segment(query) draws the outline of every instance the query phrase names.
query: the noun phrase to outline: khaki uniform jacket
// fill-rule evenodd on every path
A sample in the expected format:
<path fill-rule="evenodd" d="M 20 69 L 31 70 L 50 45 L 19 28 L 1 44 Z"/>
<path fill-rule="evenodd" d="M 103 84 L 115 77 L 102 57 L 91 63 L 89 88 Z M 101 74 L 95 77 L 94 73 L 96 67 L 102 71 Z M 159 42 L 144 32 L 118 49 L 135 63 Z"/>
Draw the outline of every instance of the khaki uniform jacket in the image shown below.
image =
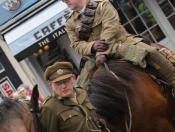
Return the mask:
<path fill-rule="evenodd" d="M 79 12 L 73 11 L 73 12 L 69 18 L 67 20 L 66 24 L 66 28 L 69 38 L 71 42 L 71 46 L 74 50 L 80 54 L 85 55 L 91 55 L 91 49 L 94 42 L 100 39 L 105 39 L 105 41 L 109 43 L 109 48 L 107 51 L 103 52 L 98 52 L 97 51 L 96 56 L 100 54 L 104 54 L 108 55 L 109 54 L 114 43 L 118 43 L 120 41 L 123 43 L 135 44 L 141 41 L 143 39 L 139 38 L 134 38 L 134 36 L 127 33 L 123 26 L 120 23 L 118 14 L 115 9 L 108 0 L 94 0 L 94 1 L 99 3 L 97 8 L 96 11 L 94 21 L 92 27 L 93 32 L 92 32 L 88 41 L 78 39 L 79 30 L 81 22 L 80 16 Z"/>
<path fill-rule="evenodd" d="M 94 106 L 91 104 L 88 98 L 88 96 L 85 90 L 78 88 L 74 88 L 76 92 L 76 96 L 78 103 L 78 105 L 73 101 L 67 98 L 63 98 L 61 99 L 58 95 L 54 94 L 55 95 L 46 98 L 41 105 L 40 110 L 41 113 L 39 117 L 44 126 L 45 132 L 100 132 L 102 131 L 97 129 L 97 128 L 91 120 L 97 121 L 97 117 L 96 115 Z M 78 106 L 83 112 L 84 110 L 83 114 L 76 110 L 71 107 L 74 106 Z M 93 131 L 93 130 L 97 130 L 98 131 Z M 88 117 L 85 116 L 88 115 Z M 87 111 L 87 115 L 86 113 Z"/>

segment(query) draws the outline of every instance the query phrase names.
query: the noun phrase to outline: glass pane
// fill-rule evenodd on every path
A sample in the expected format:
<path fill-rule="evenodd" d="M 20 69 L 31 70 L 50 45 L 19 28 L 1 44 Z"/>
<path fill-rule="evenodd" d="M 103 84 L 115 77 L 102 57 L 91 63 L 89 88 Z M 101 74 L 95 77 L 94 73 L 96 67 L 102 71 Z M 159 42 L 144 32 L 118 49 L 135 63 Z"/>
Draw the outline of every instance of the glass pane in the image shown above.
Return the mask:
<path fill-rule="evenodd" d="M 148 27 L 150 27 L 157 23 L 155 19 L 149 10 L 146 11 L 146 12 L 142 14 L 142 18 Z"/>
<path fill-rule="evenodd" d="M 132 2 L 127 2 L 123 0 L 120 2 L 120 5 L 125 14 L 128 18 L 128 19 L 132 19 L 138 15 L 134 8 L 133 7 L 131 3 Z"/>
<path fill-rule="evenodd" d="M 136 34 L 134 30 L 133 29 L 130 24 L 128 24 L 124 26 L 127 32 L 131 34 Z"/>
<path fill-rule="evenodd" d="M 143 36 L 145 36 L 149 38 L 151 42 L 154 42 L 155 44 L 155 42 L 150 33 L 148 32 L 144 33 Z"/>
<path fill-rule="evenodd" d="M 158 42 L 164 39 L 165 37 L 165 36 L 159 26 L 155 26 L 155 27 L 151 29 L 151 32 L 156 40 Z"/>
<path fill-rule="evenodd" d="M 146 28 L 143 23 L 141 19 L 138 17 L 132 21 L 131 22 L 135 29 L 139 34 L 145 31 L 146 29 Z"/>
<path fill-rule="evenodd" d="M 164 13 L 166 17 L 167 16 L 171 15 L 174 11 L 168 0 L 157 0 L 158 4 Z"/>
<path fill-rule="evenodd" d="M 116 0 L 109 0 L 112 5 L 113 5 L 115 9 L 118 9 L 119 7 Z"/>
<path fill-rule="evenodd" d="M 44 72 L 46 68 L 51 65 L 58 61 L 67 61 L 71 62 L 74 67 L 74 74 L 77 75 L 78 73 L 78 69 L 75 65 L 72 59 L 68 53 L 65 48 L 60 47 L 60 45 L 56 43 L 51 43 L 51 44 L 44 46 L 45 47 L 39 50 L 33 54 L 36 58 L 36 59 L 42 68 L 43 68 Z"/>
<path fill-rule="evenodd" d="M 169 18 L 168 19 L 170 23 L 174 29 L 175 31 L 175 15 L 174 15 Z"/>
<path fill-rule="evenodd" d="M 1 74 L 4 70 L 5 72 L 5 70 L 2 64 L 0 62 L 0 72 Z"/>
<path fill-rule="evenodd" d="M 170 0 L 171 3 L 174 8 L 175 6 L 175 0 Z"/>
<path fill-rule="evenodd" d="M 125 16 L 121 10 L 119 8 L 118 12 L 120 20 L 120 21 L 122 25 L 128 22 Z"/>

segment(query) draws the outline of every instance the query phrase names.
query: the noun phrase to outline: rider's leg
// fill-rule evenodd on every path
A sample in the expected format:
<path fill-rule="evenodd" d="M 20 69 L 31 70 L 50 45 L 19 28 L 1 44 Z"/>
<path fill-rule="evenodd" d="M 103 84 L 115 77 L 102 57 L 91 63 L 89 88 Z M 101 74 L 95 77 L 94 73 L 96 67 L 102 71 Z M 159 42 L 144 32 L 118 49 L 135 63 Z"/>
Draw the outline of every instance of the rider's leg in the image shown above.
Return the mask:
<path fill-rule="evenodd" d="M 147 60 L 148 64 L 152 66 L 162 74 L 175 88 L 175 69 L 171 62 L 165 58 L 162 54 L 157 51 L 156 48 L 150 46 L 142 42 L 138 42 L 140 43 L 135 44 L 142 47 L 146 49 L 149 53 L 147 56 Z"/>

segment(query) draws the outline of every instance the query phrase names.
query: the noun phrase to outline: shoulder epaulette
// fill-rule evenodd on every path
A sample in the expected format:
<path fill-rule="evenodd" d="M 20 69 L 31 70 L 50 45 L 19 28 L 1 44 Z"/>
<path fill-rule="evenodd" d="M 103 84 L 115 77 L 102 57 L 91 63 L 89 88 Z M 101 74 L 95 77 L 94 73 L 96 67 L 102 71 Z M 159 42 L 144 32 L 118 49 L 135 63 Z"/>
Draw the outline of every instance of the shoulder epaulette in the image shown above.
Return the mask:
<path fill-rule="evenodd" d="M 43 104 L 45 104 L 48 100 L 52 98 L 52 95 L 48 95 L 44 100 L 42 103 Z"/>

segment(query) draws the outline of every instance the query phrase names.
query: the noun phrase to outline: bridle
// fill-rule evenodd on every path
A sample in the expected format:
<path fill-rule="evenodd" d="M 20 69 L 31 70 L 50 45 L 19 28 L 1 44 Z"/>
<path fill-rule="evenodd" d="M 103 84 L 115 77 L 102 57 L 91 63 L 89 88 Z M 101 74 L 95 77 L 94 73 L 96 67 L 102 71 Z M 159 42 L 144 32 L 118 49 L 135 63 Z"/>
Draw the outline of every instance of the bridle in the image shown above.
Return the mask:
<path fill-rule="evenodd" d="M 42 123 L 41 123 L 39 118 L 37 114 L 39 113 L 39 109 L 34 109 L 32 105 L 31 106 L 30 101 L 25 100 L 24 102 L 28 105 L 30 113 L 32 114 L 33 119 L 33 123 L 35 132 L 44 132 L 43 126 Z"/>

